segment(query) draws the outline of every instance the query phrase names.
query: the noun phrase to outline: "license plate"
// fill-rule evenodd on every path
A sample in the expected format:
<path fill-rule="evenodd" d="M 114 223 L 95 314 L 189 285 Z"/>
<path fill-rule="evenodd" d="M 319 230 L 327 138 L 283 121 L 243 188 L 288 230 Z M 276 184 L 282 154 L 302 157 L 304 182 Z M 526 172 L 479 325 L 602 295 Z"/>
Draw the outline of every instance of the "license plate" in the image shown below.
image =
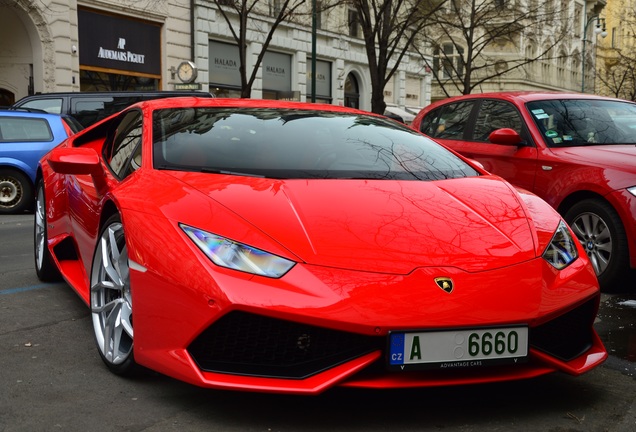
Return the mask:
<path fill-rule="evenodd" d="M 528 348 L 528 327 L 518 327 L 477 329 L 466 329 L 446 331 L 402 332 L 390 332 L 388 365 L 390 369 L 401 370 L 428 368 L 439 368 L 437 369 L 476 367 L 495 364 L 522 362 L 527 358 Z"/>

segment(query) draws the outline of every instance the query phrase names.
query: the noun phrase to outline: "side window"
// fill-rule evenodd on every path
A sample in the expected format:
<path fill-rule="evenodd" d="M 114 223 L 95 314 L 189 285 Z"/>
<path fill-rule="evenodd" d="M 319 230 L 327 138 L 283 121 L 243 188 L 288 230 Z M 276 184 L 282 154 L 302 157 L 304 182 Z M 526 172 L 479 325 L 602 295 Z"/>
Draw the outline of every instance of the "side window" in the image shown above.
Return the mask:
<path fill-rule="evenodd" d="M 425 116 L 422 120 L 420 126 L 420 131 L 425 134 L 429 136 L 434 137 L 439 121 L 439 117 L 443 109 L 444 108 L 439 108 L 432 111 Z"/>
<path fill-rule="evenodd" d="M 506 128 L 514 129 L 518 133 L 523 136 L 522 130 L 523 126 L 522 120 L 520 115 L 516 108 L 508 102 L 492 100 L 484 100 L 481 105 L 476 121 L 473 134 L 473 140 L 478 141 L 487 142 L 490 133 L 497 129 Z"/>
<path fill-rule="evenodd" d="M 62 114 L 62 106 L 63 100 L 60 98 L 46 98 L 42 99 L 31 100 L 19 106 L 25 108 L 39 109 L 50 113 L 57 114 Z"/>
<path fill-rule="evenodd" d="M 38 118 L 28 118 L 8 116 L 9 117 L 0 117 L 0 142 L 49 142 L 53 140 L 53 135 L 47 120 Z"/>
<path fill-rule="evenodd" d="M 444 106 L 430 113 L 423 121 L 421 125 L 421 131 L 426 134 L 432 137 L 448 139 L 463 139 L 464 131 L 470 117 L 471 112 L 474 105 L 474 101 L 467 101 L 463 102 L 453 103 Z"/>
<path fill-rule="evenodd" d="M 118 126 L 111 144 L 105 148 L 105 160 L 113 172 L 118 178 L 122 179 L 131 174 L 141 166 L 142 117 L 139 111 L 134 110 L 125 114 Z"/>
<path fill-rule="evenodd" d="M 79 97 L 71 99 L 71 115 L 81 123 L 85 127 L 86 127 L 105 117 L 103 114 L 104 113 L 105 103 L 112 101 L 112 98 L 88 98 Z"/>

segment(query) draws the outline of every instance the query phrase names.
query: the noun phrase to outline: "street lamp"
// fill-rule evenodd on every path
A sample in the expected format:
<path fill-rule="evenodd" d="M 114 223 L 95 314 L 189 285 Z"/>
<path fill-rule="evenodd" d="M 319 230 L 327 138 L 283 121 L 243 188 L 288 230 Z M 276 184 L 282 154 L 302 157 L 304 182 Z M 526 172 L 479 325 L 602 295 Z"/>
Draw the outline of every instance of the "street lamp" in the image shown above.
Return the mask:
<path fill-rule="evenodd" d="M 582 77 L 581 92 L 584 93 L 585 91 L 585 61 L 586 57 L 585 53 L 587 38 L 588 25 L 596 19 L 596 25 L 593 31 L 595 36 L 601 35 L 604 39 L 607 35 L 605 20 L 605 18 L 601 18 L 597 15 L 596 15 L 589 18 L 584 27 L 584 30 L 582 42 Z"/>
<path fill-rule="evenodd" d="M 316 59 L 317 51 L 316 53 L 317 37 L 317 21 L 316 0 L 312 0 L 312 28 L 311 51 L 312 55 L 311 64 L 311 102 L 314 103 L 316 102 Z"/>

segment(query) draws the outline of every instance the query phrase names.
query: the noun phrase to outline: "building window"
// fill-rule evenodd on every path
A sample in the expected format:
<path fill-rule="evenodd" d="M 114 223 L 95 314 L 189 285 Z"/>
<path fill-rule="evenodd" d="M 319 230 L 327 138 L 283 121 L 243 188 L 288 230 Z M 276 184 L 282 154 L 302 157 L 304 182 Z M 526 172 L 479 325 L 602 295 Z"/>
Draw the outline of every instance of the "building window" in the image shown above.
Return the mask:
<path fill-rule="evenodd" d="M 359 16 L 357 11 L 349 8 L 348 15 L 349 36 L 354 37 L 359 37 Z"/>
<path fill-rule="evenodd" d="M 582 22 L 582 8 L 579 4 L 575 6 L 574 17 L 574 23 L 573 27 L 574 29 L 575 37 L 580 37 L 581 35 L 582 26 L 577 24 Z"/>
<path fill-rule="evenodd" d="M 270 0 L 269 5 L 270 12 L 270 16 L 274 17 L 278 16 L 281 10 L 281 1 L 279 0 Z M 223 0 L 226 1 L 228 0 Z"/>
<path fill-rule="evenodd" d="M 316 1 L 316 11 L 315 9 L 316 17 L 316 28 L 321 30 L 322 26 L 322 18 L 321 20 L 322 14 L 322 10 L 323 6 L 322 1 Z"/>
<path fill-rule="evenodd" d="M 457 47 L 451 43 L 447 43 L 440 47 L 436 47 L 434 51 L 434 68 L 436 76 L 447 79 L 452 78 L 461 78 L 464 73 L 464 62 L 463 55 L 464 51 L 462 47 Z"/>

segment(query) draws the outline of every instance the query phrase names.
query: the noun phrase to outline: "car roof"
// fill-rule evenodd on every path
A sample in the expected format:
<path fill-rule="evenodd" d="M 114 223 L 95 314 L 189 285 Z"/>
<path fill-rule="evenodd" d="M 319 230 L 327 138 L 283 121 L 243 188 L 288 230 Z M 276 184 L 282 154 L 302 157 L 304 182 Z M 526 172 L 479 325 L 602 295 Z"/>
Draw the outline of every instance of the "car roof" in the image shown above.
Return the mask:
<path fill-rule="evenodd" d="M 186 95 L 188 96 L 195 95 L 202 97 L 213 97 L 212 93 L 198 91 L 180 90 L 151 90 L 147 91 L 92 91 L 70 92 L 53 92 L 39 93 L 26 96 L 17 101 L 16 105 L 24 101 L 34 99 L 70 97 L 86 97 L 121 96 L 134 96 L 143 95 L 151 96 L 162 95 Z"/>
<path fill-rule="evenodd" d="M 148 107 L 152 109 L 173 108 L 203 108 L 207 107 L 246 108 L 279 109 L 289 109 L 309 111 L 323 111 L 372 115 L 380 117 L 385 117 L 376 114 L 352 108 L 342 106 L 327 104 L 289 101 L 256 99 L 236 98 L 208 98 L 186 97 L 155 99 L 139 102 L 132 106 L 137 106 Z"/>
<path fill-rule="evenodd" d="M 34 109 L 12 108 L 0 108 L 0 115 L 3 116 L 26 117 L 37 118 L 56 118 L 60 119 L 65 116 L 59 114 L 49 113 L 43 110 Z"/>
<path fill-rule="evenodd" d="M 450 101 L 470 99 L 481 99 L 492 98 L 525 102 L 541 100 L 568 99 L 610 100 L 625 101 L 615 98 L 575 92 L 555 92 L 545 91 L 541 92 L 533 91 L 506 91 L 504 92 L 492 92 L 463 95 L 452 97 L 435 102 L 435 105 L 447 103 Z"/>

